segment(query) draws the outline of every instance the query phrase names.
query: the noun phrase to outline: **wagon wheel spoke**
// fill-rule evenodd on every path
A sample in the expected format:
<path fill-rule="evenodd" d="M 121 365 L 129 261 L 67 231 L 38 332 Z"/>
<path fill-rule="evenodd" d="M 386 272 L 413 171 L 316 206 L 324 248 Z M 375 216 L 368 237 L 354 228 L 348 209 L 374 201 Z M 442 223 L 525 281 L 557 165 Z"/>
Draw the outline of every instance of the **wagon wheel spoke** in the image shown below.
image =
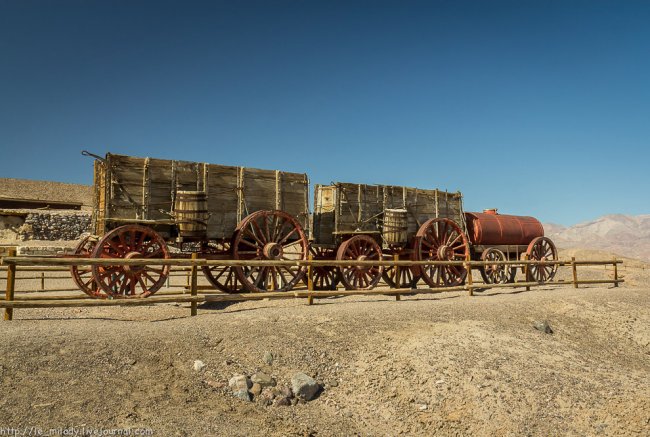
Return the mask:
<path fill-rule="evenodd" d="M 265 244 L 265 240 L 259 235 L 254 232 L 255 231 L 251 224 L 251 228 L 245 228 L 245 232 L 251 237 L 252 237 L 253 241 L 262 246 Z M 261 234 L 261 230 L 257 232 L 259 232 L 259 234 Z"/>
<path fill-rule="evenodd" d="M 113 297 L 146 297 L 156 292 L 164 283 L 169 273 L 169 266 L 125 265 L 117 265 L 113 266 L 93 266 L 92 270 L 94 279 L 104 293 Z M 154 258 L 170 258 L 165 242 L 156 232 L 147 227 L 139 225 L 126 225 L 112 230 L 99 240 L 93 252 L 93 257 L 102 258 L 131 259 Z M 150 280 L 150 284 L 143 279 Z"/>
<path fill-rule="evenodd" d="M 309 244 L 299 222 L 288 214 L 282 211 L 258 211 L 249 215 L 239 224 L 238 229 L 233 237 L 232 254 L 234 259 L 291 260 L 299 260 L 306 259 Z M 275 267 L 252 267 L 247 271 L 242 267 L 236 267 L 234 270 L 238 279 L 247 290 L 255 292 L 267 291 L 267 287 L 271 286 L 274 290 L 286 291 L 292 288 L 302 279 L 304 268 L 300 267 L 294 271 L 289 268 Z"/>
<path fill-rule="evenodd" d="M 513 268 L 503 264 L 495 264 L 506 260 L 505 254 L 501 251 L 495 248 L 489 248 L 482 253 L 481 260 L 488 262 L 492 261 L 496 263 L 483 266 L 479 269 L 484 282 L 487 284 L 501 284 L 509 282 L 513 272 Z"/>
<path fill-rule="evenodd" d="M 336 257 L 337 260 L 364 261 L 382 260 L 381 248 L 378 244 L 372 237 L 365 235 L 357 235 L 345 241 L 339 246 Z M 383 267 L 377 266 L 357 266 L 351 265 L 339 267 L 340 279 L 346 289 L 369 289 L 374 288 L 382 277 Z"/>
<path fill-rule="evenodd" d="M 393 266 L 386 266 L 381 276 L 388 286 L 392 288 L 417 288 L 417 283 L 420 278 L 419 269 L 413 266 L 398 266 L 398 270 Z M 405 260 L 407 259 L 414 260 L 414 254 L 410 254 L 400 258 L 400 260 Z"/>
<path fill-rule="evenodd" d="M 108 295 L 103 290 L 99 288 L 94 279 L 92 267 L 71 266 L 70 270 L 73 280 L 80 290 L 81 290 L 89 296 L 95 298 L 106 298 Z M 74 251 L 74 255 L 80 257 L 90 257 L 92 254 L 96 245 L 96 239 L 91 236 L 86 236 L 79 242 Z"/>
<path fill-rule="evenodd" d="M 528 259 L 532 261 L 541 261 L 552 262 L 557 260 L 557 250 L 551 240 L 547 237 L 537 237 L 531 241 L 526 251 Z M 557 264 L 537 264 L 537 265 L 528 265 L 527 281 L 536 282 L 545 282 L 552 281 L 557 271 Z"/>
<path fill-rule="evenodd" d="M 313 284 L 314 290 L 334 290 L 339 281 L 338 269 L 333 266 L 314 266 L 312 269 Z M 313 246 L 311 246 L 310 250 L 313 260 L 334 260 L 336 257 L 336 251 L 332 249 Z M 305 273 L 303 277 L 303 281 L 305 285 L 308 285 L 308 277 Z"/>
<path fill-rule="evenodd" d="M 416 259 L 424 261 L 463 261 L 469 257 L 469 244 L 467 238 L 460 227 L 452 220 L 444 218 L 433 218 L 424 223 L 417 232 L 414 249 Z M 419 269 L 425 282 L 431 287 L 460 285 L 464 283 L 467 273 L 466 269 L 461 266 L 441 266 L 429 265 Z"/>

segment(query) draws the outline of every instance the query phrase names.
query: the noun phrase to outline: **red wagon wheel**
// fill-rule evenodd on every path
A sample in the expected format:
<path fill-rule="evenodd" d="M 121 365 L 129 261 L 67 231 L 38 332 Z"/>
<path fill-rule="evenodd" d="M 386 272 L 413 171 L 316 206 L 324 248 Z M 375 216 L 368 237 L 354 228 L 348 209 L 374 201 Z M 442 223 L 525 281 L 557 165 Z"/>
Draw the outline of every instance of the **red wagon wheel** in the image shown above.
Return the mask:
<path fill-rule="evenodd" d="M 316 266 L 312 268 L 312 277 L 314 290 L 336 290 L 338 283 L 340 282 L 337 268 L 333 266 Z M 336 259 L 336 251 L 332 249 L 311 246 L 310 251 L 313 260 L 332 260 Z M 306 274 L 303 280 L 308 286 L 308 279 Z"/>
<path fill-rule="evenodd" d="M 253 213 L 246 217 L 238 226 L 234 236 L 232 253 L 234 259 L 247 260 L 306 260 L 309 246 L 307 238 L 299 222 L 293 217 L 285 212 L 277 210 L 273 211 L 262 210 Z M 296 266 L 256 266 L 254 267 L 235 267 L 236 275 L 245 288 L 254 292 L 263 292 L 271 288 L 277 291 L 287 291 L 293 288 L 303 277 L 305 268 Z"/>
<path fill-rule="evenodd" d="M 382 260 L 382 253 L 381 248 L 377 242 L 371 237 L 366 235 L 356 235 L 351 238 L 343 242 L 339 247 L 337 253 L 337 260 L 374 261 L 378 261 Z M 339 276 L 346 289 L 350 290 L 361 289 L 371 289 L 375 287 L 380 280 L 383 272 L 383 266 L 345 266 L 339 268 Z"/>
<path fill-rule="evenodd" d="M 151 295 L 161 288 L 168 276 L 170 267 L 158 265 L 153 266 L 108 265 L 104 266 L 96 265 L 92 268 L 94 279 L 104 292 L 114 298 L 123 298 L 146 297 Z M 125 225 L 112 230 L 99 240 L 93 252 L 93 258 L 137 259 L 146 258 L 156 259 L 161 258 L 166 259 L 170 257 L 166 244 L 162 237 L 149 227 L 138 225 Z"/>
<path fill-rule="evenodd" d="M 461 228 L 452 220 L 445 218 L 435 218 L 427 221 L 421 226 L 416 235 L 416 253 L 418 260 L 429 261 L 465 261 L 469 254 L 469 246 L 467 238 Z M 457 286 L 463 284 L 467 275 L 467 270 L 461 266 L 443 266 L 428 265 L 419 267 L 422 277 L 430 287 L 449 286 Z"/>
<path fill-rule="evenodd" d="M 531 241 L 526 252 L 528 260 L 537 261 L 554 261 L 558 260 L 556 247 L 550 239 L 546 237 L 537 237 Z M 527 276 L 526 280 L 532 282 L 544 282 L 551 281 L 557 272 L 558 266 L 557 264 L 552 264 L 544 265 L 545 264 L 534 265 L 530 264 L 528 268 Z"/>
<path fill-rule="evenodd" d="M 207 280 L 215 287 L 220 290 L 227 293 L 236 293 L 241 291 L 243 287 L 237 276 L 235 268 L 227 266 L 215 266 L 209 265 L 202 267 L 202 271 Z M 231 259 L 232 255 L 230 248 L 230 242 L 211 243 L 206 244 L 201 251 L 208 255 L 224 255 Z"/>
<path fill-rule="evenodd" d="M 95 298 L 105 298 L 109 296 L 100 289 L 94 279 L 91 267 L 83 267 L 75 265 L 70 267 L 71 275 L 78 288 L 89 296 Z M 96 245 L 97 241 L 95 237 L 89 235 L 82 239 L 76 247 L 74 253 L 75 257 L 84 258 L 89 258 L 91 255 Z"/>
<path fill-rule="evenodd" d="M 511 266 L 500 264 L 489 264 L 481 267 L 479 270 L 483 279 L 486 284 L 501 284 L 513 282 L 517 270 Z M 492 247 L 484 251 L 481 256 L 481 261 L 494 262 L 506 261 L 506 255 L 500 250 Z"/>
<path fill-rule="evenodd" d="M 421 277 L 419 270 L 416 266 L 399 266 L 399 278 L 396 277 L 396 269 L 392 266 L 386 266 L 382 274 L 382 278 L 390 288 L 417 288 L 417 283 Z M 415 255 L 413 254 L 407 258 L 409 259 L 413 259 Z M 404 258 L 400 257 L 400 260 L 407 260 L 406 255 Z"/>

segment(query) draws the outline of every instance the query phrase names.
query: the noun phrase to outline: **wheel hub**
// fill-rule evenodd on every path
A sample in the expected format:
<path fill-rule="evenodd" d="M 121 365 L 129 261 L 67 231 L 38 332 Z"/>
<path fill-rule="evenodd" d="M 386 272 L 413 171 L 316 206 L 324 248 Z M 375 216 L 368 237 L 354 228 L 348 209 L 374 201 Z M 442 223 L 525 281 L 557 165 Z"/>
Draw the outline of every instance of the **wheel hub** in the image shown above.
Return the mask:
<path fill-rule="evenodd" d="M 453 251 L 450 246 L 444 245 L 443 245 L 438 248 L 437 254 L 439 259 L 442 260 L 450 260 L 453 256 Z"/>
<path fill-rule="evenodd" d="M 272 242 L 265 244 L 263 250 L 263 254 L 265 258 L 273 260 L 281 258 L 283 254 L 283 250 L 282 245 Z"/>
<path fill-rule="evenodd" d="M 359 274 L 364 273 L 370 270 L 370 267 L 366 266 L 355 266 L 356 269 Z M 368 259 L 367 255 L 361 255 L 357 257 L 357 261 L 364 261 L 368 260 Z"/>
<path fill-rule="evenodd" d="M 124 265 L 124 271 L 128 274 L 134 275 L 137 274 L 143 270 L 144 266 L 126 265 Z M 123 258 L 126 259 L 138 259 L 142 258 L 142 254 L 140 252 L 132 251 L 134 252 L 130 252 Z"/>

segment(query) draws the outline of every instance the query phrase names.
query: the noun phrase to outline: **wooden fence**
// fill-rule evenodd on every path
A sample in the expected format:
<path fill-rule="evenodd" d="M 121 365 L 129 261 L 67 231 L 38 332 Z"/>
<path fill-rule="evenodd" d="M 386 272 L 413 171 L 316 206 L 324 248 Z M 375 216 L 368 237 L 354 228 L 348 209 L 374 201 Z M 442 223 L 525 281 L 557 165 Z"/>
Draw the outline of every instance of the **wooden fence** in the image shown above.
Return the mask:
<path fill-rule="evenodd" d="M 453 291 L 467 291 L 471 297 L 478 289 L 525 287 L 529 291 L 531 287 L 543 285 L 572 285 L 576 288 L 583 284 L 611 284 L 615 287 L 625 281 L 618 276 L 618 265 L 623 262 L 618 259 L 593 261 L 578 260 L 536 261 L 402 261 L 342 261 L 320 260 L 283 261 L 241 260 L 213 260 L 199 259 L 195 256 L 191 259 L 104 259 L 82 258 L 17 257 L 13 251 L 1 260 L 6 269 L 6 294 L 4 299 L 0 299 L 0 307 L 5 309 L 4 320 L 12 320 L 14 308 L 38 308 L 116 306 L 137 306 L 161 303 L 190 303 L 191 316 L 197 315 L 197 304 L 204 302 L 225 302 L 270 299 L 305 298 L 311 306 L 314 299 L 338 296 L 365 295 L 370 296 L 375 295 L 394 296 L 397 301 L 404 295 L 429 294 Z M 461 266 L 468 270 L 485 266 L 504 265 L 526 269 L 531 265 L 556 265 L 560 267 L 571 266 L 572 281 L 518 282 L 502 284 L 488 284 L 473 281 L 472 275 L 468 273 L 465 285 L 434 288 L 378 288 L 370 290 L 346 290 L 314 291 L 312 268 L 322 266 L 353 266 L 383 266 L 397 269 L 416 265 Z M 79 296 L 16 296 L 17 271 L 40 272 L 66 271 L 73 265 L 88 267 L 94 265 L 169 265 L 176 271 L 188 272 L 179 274 L 188 278 L 182 294 L 159 292 L 153 297 L 126 299 L 97 299 Z M 204 287 L 198 285 L 198 268 L 205 266 L 296 266 L 305 267 L 307 271 L 307 289 L 283 292 L 247 293 L 237 293 L 231 294 L 206 292 Z M 613 279 L 578 280 L 578 266 L 613 265 Z M 55 289 L 45 289 L 43 275 L 36 275 L 28 279 L 41 279 L 42 291 L 63 291 Z M 60 280 L 66 276 L 56 276 Z"/>

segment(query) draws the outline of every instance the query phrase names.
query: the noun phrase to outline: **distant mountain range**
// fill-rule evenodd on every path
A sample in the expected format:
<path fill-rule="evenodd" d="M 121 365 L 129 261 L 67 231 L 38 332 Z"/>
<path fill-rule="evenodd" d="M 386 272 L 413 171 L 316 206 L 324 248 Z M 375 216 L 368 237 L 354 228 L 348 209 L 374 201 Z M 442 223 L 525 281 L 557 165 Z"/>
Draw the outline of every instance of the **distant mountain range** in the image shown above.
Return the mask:
<path fill-rule="evenodd" d="M 628 257 L 650 261 L 650 215 L 627 216 L 620 214 L 604 216 L 592 221 L 581 223 L 568 227 L 550 223 L 544 225 L 545 235 L 552 239 L 559 248 L 567 249 L 574 248 L 585 248 L 603 250 Z"/>

